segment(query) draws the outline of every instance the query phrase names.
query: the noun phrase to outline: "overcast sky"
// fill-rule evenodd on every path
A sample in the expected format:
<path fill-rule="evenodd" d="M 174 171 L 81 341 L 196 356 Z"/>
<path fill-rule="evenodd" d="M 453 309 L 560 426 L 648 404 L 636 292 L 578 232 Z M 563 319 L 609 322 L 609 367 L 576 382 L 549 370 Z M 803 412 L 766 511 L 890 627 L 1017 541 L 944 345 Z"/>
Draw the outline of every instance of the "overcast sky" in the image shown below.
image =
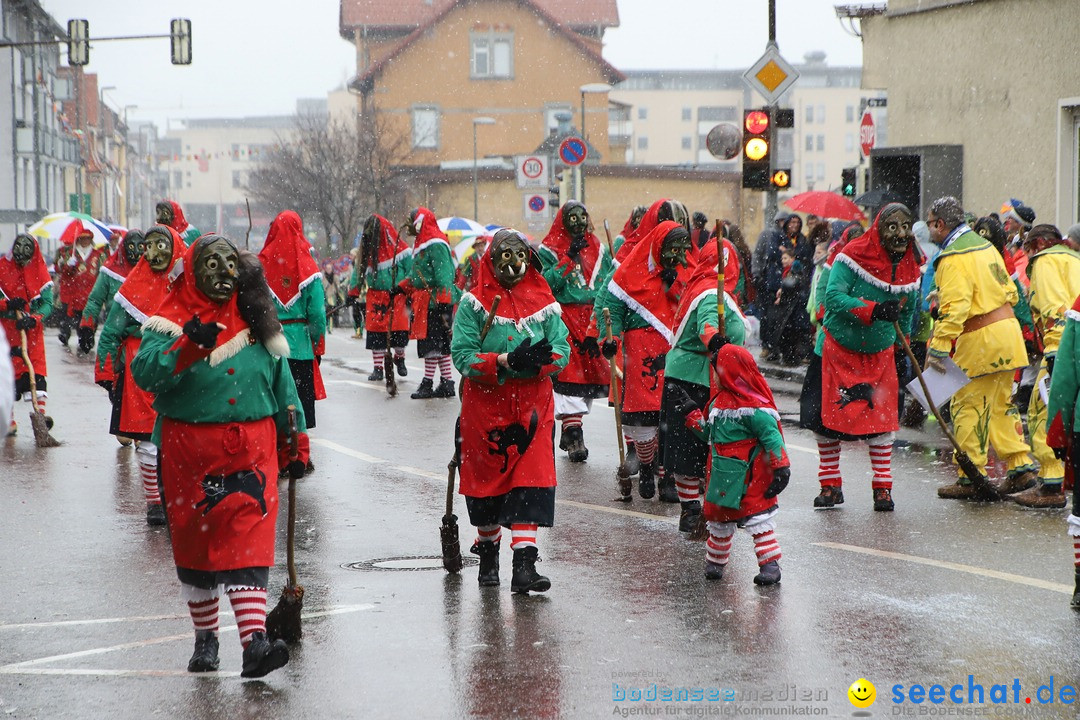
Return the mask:
<path fill-rule="evenodd" d="M 338 35 L 339 0 L 176 0 L 169 2 L 138 0 L 40 0 L 62 27 L 70 17 L 88 18 L 91 36 L 168 33 L 170 17 L 190 17 L 193 27 L 193 65 L 185 67 L 171 66 L 167 39 L 96 43 L 87 72 L 98 72 L 100 86 L 116 88 L 105 92 L 105 101 L 118 110 L 128 106 L 128 119 L 153 120 L 164 129 L 168 118 L 292 114 L 297 97 L 320 97 L 356 72 L 353 47 Z M 767 34 L 767 0 L 618 0 L 621 26 L 606 34 L 605 58 L 616 67 L 632 69 L 659 68 L 685 69 L 746 68 L 764 51 Z M 778 0 L 777 39 L 782 55 L 797 64 L 809 50 L 826 50 L 831 65 L 852 65 L 861 63 L 861 42 L 845 32 L 832 9 L 837 0 Z"/>

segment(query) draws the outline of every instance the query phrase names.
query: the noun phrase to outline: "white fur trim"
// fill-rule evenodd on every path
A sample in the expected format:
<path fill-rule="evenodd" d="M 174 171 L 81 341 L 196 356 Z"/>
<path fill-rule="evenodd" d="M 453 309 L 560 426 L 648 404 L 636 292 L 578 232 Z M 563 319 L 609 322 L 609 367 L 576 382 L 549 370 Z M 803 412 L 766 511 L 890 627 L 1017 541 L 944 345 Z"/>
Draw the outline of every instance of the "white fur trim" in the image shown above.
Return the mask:
<path fill-rule="evenodd" d="M 137 321 L 141 324 L 145 324 L 150 317 L 136 307 L 126 298 L 118 290 L 114 296 L 114 300 L 119 304 Z"/>
<path fill-rule="evenodd" d="M 405 258 L 411 256 L 414 251 L 410 248 L 405 248 L 391 259 L 378 263 L 374 271 L 369 266 L 365 270 L 365 275 L 374 275 L 376 272 L 387 269 L 391 269 L 396 263 L 400 262 Z"/>
<path fill-rule="evenodd" d="M 183 334 L 183 330 L 181 326 L 160 316 L 154 316 L 143 322 L 143 330 L 148 330 L 157 332 L 168 335 L 172 337 L 178 337 Z"/>
<path fill-rule="evenodd" d="M 438 244 L 442 244 L 446 246 L 449 251 L 453 254 L 453 251 L 448 242 L 441 238 L 434 237 L 419 246 L 414 246 L 413 251 L 414 255 L 422 252 L 430 247 Z"/>
<path fill-rule="evenodd" d="M 1072 537 L 1080 537 L 1080 518 L 1070 513 L 1067 518 L 1068 532 Z"/>
<path fill-rule="evenodd" d="M 671 348 L 675 345 L 686 328 L 689 319 L 696 309 L 699 303 L 707 297 L 715 297 L 718 290 L 710 288 L 697 296 L 692 302 L 674 335 L 674 339 L 671 343 Z M 743 324 L 745 334 L 749 335 L 751 330 L 745 317 L 739 309 L 733 298 L 725 291 L 724 296 L 726 307 L 732 308 Z"/>
<path fill-rule="evenodd" d="M 210 353 L 209 360 L 209 365 L 212 367 L 216 366 L 239 353 L 242 349 L 250 343 L 251 334 L 249 329 L 245 328 L 235 335 L 222 345 L 218 346 Z"/>
<path fill-rule="evenodd" d="M 711 423 L 716 419 L 729 420 L 733 420 L 749 416 L 758 411 L 764 412 L 780 422 L 780 417 L 778 413 L 770 408 L 758 407 L 741 407 L 743 408 L 725 409 L 714 408 L 710 413 L 708 418 Z"/>
<path fill-rule="evenodd" d="M 1065 312 L 1066 318 L 1080 323 L 1080 311 L 1070 309 Z"/>
<path fill-rule="evenodd" d="M 276 356 L 286 358 L 290 357 L 290 349 L 284 334 L 279 332 L 267 339 L 263 344 L 267 351 Z"/>
<path fill-rule="evenodd" d="M 107 267 L 102 266 L 99 272 L 104 274 L 118 281 L 122 282 L 126 279 L 115 271 Z"/>
<path fill-rule="evenodd" d="M 918 289 L 921 285 L 921 280 L 904 285 L 893 285 L 880 280 L 858 265 L 854 259 L 847 255 L 841 253 L 836 257 L 836 261 L 842 263 L 847 266 L 863 280 L 873 286 L 892 294 L 901 295 Z"/>
<path fill-rule="evenodd" d="M 320 278 L 321 271 L 317 271 L 304 280 L 298 285 L 296 294 L 287 302 L 283 302 L 271 289 L 271 294 L 275 300 L 283 309 L 288 310 L 301 296 L 303 290 L 314 281 Z"/>
<path fill-rule="evenodd" d="M 648 310 L 633 298 L 612 279 L 609 283 L 608 290 L 611 294 L 618 298 L 639 315 L 668 341 L 669 345 L 673 345 L 675 338 L 671 330 Z"/>
<path fill-rule="evenodd" d="M 595 285 L 599 277 L 603 259 L 607 251 L 606 246 L 600 242 L 598 255 L 594 266 L 592 275 L 588 283 L 588 287 L 591 289 L 595 289 Z"/>
<path fill-rule="evenodd" d="M 557 301 L 551 303 L 535 313 L 517 320 L 497 316 L 493 318 L 493 324 L 498 324 L 513 325 L 519 330 L 529 323 L 535 321 L 540 322 L 552 315 L 561 316 L 562 312 L 561 306 Z M 467 292 L 462 296 L 461 300 L 469 303 L 477 312 L 486 317 L 488 310 L 484 308 L 481 302 L 471 292 Z"/>

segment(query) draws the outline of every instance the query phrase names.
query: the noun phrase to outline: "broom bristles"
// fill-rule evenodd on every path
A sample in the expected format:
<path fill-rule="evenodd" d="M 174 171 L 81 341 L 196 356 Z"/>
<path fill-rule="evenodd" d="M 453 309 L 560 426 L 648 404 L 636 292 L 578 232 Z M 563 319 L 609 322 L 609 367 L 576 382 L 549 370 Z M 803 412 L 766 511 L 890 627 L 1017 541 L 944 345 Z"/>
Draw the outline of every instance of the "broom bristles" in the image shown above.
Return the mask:
<path fill-rule="evenodd" d="M 304 588 L 298 585 L 284 587 L 277 604 L 266 617 L 266 628 L 268 637 L 272 640 L 281 639 L 288 644 L 294 644 L 302 638 L 301 614 L 303 603 Z"/>
<path fill-rule="evenodd" d="M 709 535 L 704 513 L 703 511 L 699 516 L 692 531 L 688 534 L 688 539 L 692 541 L 699 542 L 707 540 Z"/>
<path fill-rule="evenodd" d="M 36 411 L 31 411 L 30 416 L 31 424 L 37 447 L 55 447 L 60 446 L 60 442 L 51 436 L 44 415 Z"/>
<path fill-rule="evenodd" d="M 440 530 L 440 535 L 443 563 L 445 570 L 451 573 L 458 573 L 463 567 L 463 561 L 460 548 L 459 536 L 456 515 L 444 516 Z"/>
<path fill-rule="evenodd" d="M 397 385 L 394 373 L 395 369 L 393 356 L 389 349 L 388 349 L 384 356 L 384 364 L 386 388 L 389 396 L 394 398 L 397 394 Z"/>

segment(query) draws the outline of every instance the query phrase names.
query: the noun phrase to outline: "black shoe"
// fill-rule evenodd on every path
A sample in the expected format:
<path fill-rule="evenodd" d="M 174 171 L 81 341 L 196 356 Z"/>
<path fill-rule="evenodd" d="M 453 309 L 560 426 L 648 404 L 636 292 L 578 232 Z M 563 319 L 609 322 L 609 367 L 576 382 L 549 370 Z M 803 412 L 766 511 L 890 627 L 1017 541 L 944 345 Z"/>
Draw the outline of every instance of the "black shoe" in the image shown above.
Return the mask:
<path fill-rule="evenodd" d="M 536 572 L 535 564 L 538 560 L 538 550 L 535 546 L 514 550 L 513 559 L 513 571 L 511 589 L 513 593 L 543 592 L 548 590 L 551 585 L 549 578 L 540 575 Z"/>
<path fill-rule="evenodd" d="M 631 477 L 640 473 L 640 462 L 636 452 L 636 445 L 633 443 L 627 443 L 625 465 L 627 477 Z"/>
<path fill-rule="evenodd" d="M 651 499 L 655 494 L 656 489 L 652 465 L 645 465 L 640 465 L 638 487 L 640 497 L 644 499 Z"/>
<path fill-rule="evenodd" d="M 894 510 L 894 502 L 891 497 L 891 490 L 887 488 L 877 488 L 873 490 L 873 510 L 883 512 L 890 512 Z"/>
<path fill-rule="evenodd" d="M 814 500 L 812 505 L 816 508 L 831 508 L 844 502 L 844 498 L 841 488 L 837 486 L 822 486 L 820 493 Z"/>
<path fill-rule="evenodd" d="M 304 474 L 309 475 L 315 471 L 315 467 L 312 461 L 309 459 L 305 465 L 305 469 Z"/>
<path fill-rule="evenodd" d="M 146 523 L 150 526 L 163 526 L 167 524 L 166 515 L 162 503 L 153 503 L 148 505 L 146 515 Z"/>
<path fill-rule="evenodd" d="M 429 399 L 435 397 L 432 379 L 424 378 L 415 392 L 411 394 L 411 399 Z"/>
<path fill-rule="evenodd" d="M 405 359 L 402 355 L 402 357 L 395 357 L 394 362 L 398 376 L 403 377 L 407 377 L 408 371 L 405 363 Z"/>
<path fill-rule="evenodd" d="M 218 652 L 219 648 L 219 638 L 213 631 L 196 631 L 194 653 L 190 659 L 187 668 L 188 672 L 207 672 L 216 671 L 219 666 Z"/>
<path fill-rule="evenodd" d="M 371 374 L 366 378 L 370 381 L 384 381 L 384 372 L 382 366 L 375 368 Z"/>
<path fill-rule="evenodd" d="M 560 444 L 561 448 L 568 451 L 569 461 L 576 463 L 586 462 L 588 456 L 588 450 L 584 443 L 583 434 L 583 429 L 579 426 L 574 426 L 565 429 L 563 433 L 563 443 Z"/>
<path fill-rule="evenodd" d="M 500 585 L 499 572 L 499 562 L 500 542 L 478 542 L 473 545 L 470 552 L 479 556 L 480 561 L 479 566 L 478 582 L 480 587 L 491 587 Z"/>
<path fill-rule="evenodd" d="M 713 563 L 707 560 L 705 563 L 704 575 L 707 580 L 718 580 L 722 579 L 726 565 Z"/>
<path fill-rule="evenodd" d="M 700 501 L 694 501 L 681 502 L 681 511 L 679 523 L 679 531 L 687 533 L 692 532 L 696 526 L 702 513 L 702 507 Z"/>
<path fill-rule="evenodd" d="M 454 398 L 456 394 L 455 382 L 451 379 L 443 378 L 433 392 L 433 396 L 437 398 Z"/>
<path fill-rule="evenodd" d="M 658 484 L 659 498 L 659 502 L 670 503 L 676 503 L 680 502 L 674 480 L 665 473 L 660 476 Z"/>
<path fill-rule="evenodd" d="M 289 659 L 289 650 L 284 640 L 279 639 L 271 642 L 264 631 L 255 631 L 251 636 L 249 644 L 244 649 L 241 677 L 250 678 L 262 677 L 288 663 Z"/>
<path fill-rule="evenodd" d="M 781 578 L 781 571 L 777 561 L 771 561 L 759 567 L 759 573 L 754 577 L 753 582 L 758 585 L 767 586 L 779 583 Z"/>
<path fill-rule="evenodd" d="M 59 343 L 66 348 L 69 346 L 70 333 L 64 334 L 66 333 L 60 333 L 58 336 Z"/>
<path fill-rule="evenodd" d="M 1080 610 L 1080 570 L 1075 575 L 1075 588 L 1070 605 L 1075 609 Z"/>

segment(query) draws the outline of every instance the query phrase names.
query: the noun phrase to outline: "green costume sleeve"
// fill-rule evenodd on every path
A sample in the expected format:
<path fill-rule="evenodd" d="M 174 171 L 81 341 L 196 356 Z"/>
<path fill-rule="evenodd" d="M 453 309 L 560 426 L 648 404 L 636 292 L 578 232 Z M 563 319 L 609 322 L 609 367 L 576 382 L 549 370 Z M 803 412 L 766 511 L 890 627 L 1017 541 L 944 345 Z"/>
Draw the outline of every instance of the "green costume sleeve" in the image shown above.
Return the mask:
<path fill-rule="evenodd" d="M 112 278 L 100 271 L 85 305 L 81 318 L 83 320 L 90 319 L 95 320 L 106 302 L 111 302 L 112 298 L 109 292 L 112 284 Z M 116 294 L 114 289 L 112 294 Z"/>
<path fill-rule="evenodd" d="M 552 344 L 552 351 L 555 358 L 552 364 L 547 369 L 549 375 L 555 375 L 565 368 L 569 361 L 571 351 L 568 338 L 568 329 L 559 315 L 550 315 L 544 319 L 544 336 Z"/>
<path fill-rule="evenodd" d="M 857 277 L 854 272 L 841 263 L 836 263 L 828 274 L 828 281 L 824 297 L 824 304 L 828 312 L 833 312 L 837 313 L 854 311 L 866 307 L 867 302 L 851 293 Z"/>
<path fill-rule="evenodd" d="M 1080 427 L 1077 423 L 1077 401 L 1080 394 L 1080 375 L 1077 370 L 1080 363 L 1080 321 L 1068 319 L 1060 339 L 1049 389 L 1047 408 L 1048 423 L 1052 423 L 1060 415 L 1065 431 L 1075 433 Z M 1071 452 L 1080 452 L 1080 448 L 1073 447 Z"/>
<path fill-rule="evenodd" d="M 452 252 L 448 247 L 440 245 L 432 254 L 431 263 L 434 277 L 426 276 L 429 282 L 433 288 L 447 290 L 454 287 L 455 264 Z"/>
<path fill-rule="evenodd" d="M 138 329 L 138 324 L 120 304 L 114 300 L 110 307 L 98 342 L 97 353 L 98 368 L 103 368 L 107 357 L 111 356 L 114 362 L 118 360 L 120 343 L 132 332 L 128 329 L 133 324 Z"/>
<path fill-rule="evenodd" d="M 1013 306 L 1014 314 L 1023 329 L 1029 332 L 1033 332 L 1034 321 L 1030 305 L 1029 299 L 1023 287 L 1018 279 L 1013 279 L 1018 293 L 1018 302 Z"/>
<path fill-rule="evenodd" d="M 38 298 L 30 303 L 30 309 L 33 314 L 37 314 L 45 318 L 52 314 L 54 306 L 54 299 L 52 287 L 48 287 L 43 290 Z"/>
<path fill-rule="evenodd" d="M 186 373 L 192 372 L 190 367 L 179 373 L 174 373 L 179 353 L 166 353 L 176 340 L 174 337 L 154 331 L 148 331 L 143 334 L 138 353 L 131 363 L 132 377 L 139 386 L 150 393 L 158 394 L 174 389 Z M 114 313 L 110 310 L 110 320 Z"/>
<path fill-rule="evenodd" d="M 546 247 L 541 247 L 538 253 L 543 269 L 543 276 L 547 282 L 553 294 L 558 296 L 565 292 L 567 285 L 567 280 L 570 274 L 564 274 L 565 267 L 559 267 L 560 260 L 553 251 Z"/>
<path fill-rule="evenodd" d="M 604 307 L 609 310 L 611 319 L 613 337 L 619 337 L 623 332 L 629 308 L 621 300 L 610 293 L 605 285 L 597 294 L 596 302 L 594 306 L 594 315 L 598 332 L 598 337 L 602 340 L 606 338 L 606 326 L 603 314 Z"/>
<path fill-rule="evenodd" d="M 317 343 L 325 334 L 327 325 L 325 311 L 325 293 L 321 283 L 317 281 L 309 284 L 304 292 L 305 312 L 308 332 L 311 343 Z"/>
<path fill-rule="evenodd" d="M 483 319 L 471 305 L 463 303 L 459 308 L 453 322 L 451 348 L 451 358 L 454 365 L 464 377 L 479 377 L 488 375 L 491 381 L 495 381 L 495 377 L 490 373 L 490 362 L 485 362 L 485 358 L 480 355 L 480 334 L 482 327 Z"/>
<path fill-rule="evenodd" d="M 785 445 L 778 421 L 771 415 L 763 411 L 759 410 L 745 418 L 745 422 L 754 436 L 758 438 L 762 446 L 769 456 L 770 465 L 775 468 L 789 465 Z"/>

